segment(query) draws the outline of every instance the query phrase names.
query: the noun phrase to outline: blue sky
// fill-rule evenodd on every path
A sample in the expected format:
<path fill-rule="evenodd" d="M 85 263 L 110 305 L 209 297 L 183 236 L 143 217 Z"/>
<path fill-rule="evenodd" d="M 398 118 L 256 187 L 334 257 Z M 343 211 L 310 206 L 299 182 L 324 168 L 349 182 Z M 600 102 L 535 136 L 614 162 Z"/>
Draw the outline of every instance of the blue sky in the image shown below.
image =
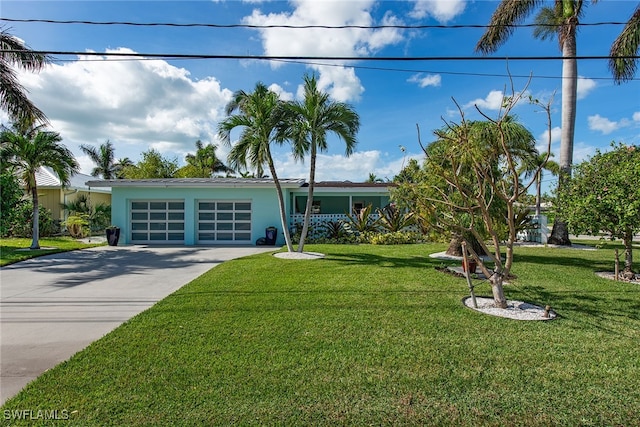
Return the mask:
<path fill-rule="evenodd" d="M 432 140 L 432 131 L 443 125 L 443 120 L 460 120 L 453 99 L 464 109 L 467 118 L 477 118 L 474 103 L 490 116 L 496 116 L 503 91 L 509 88 L 507 66 L 519 91 L 533 74 L 528 90 L 537 99 L 547 101 L 553 94 L 552 149 L 558 161 L 561 94 L 561 60 L 490 61 L 484 60 L 394 61 L 377 62 L 362 60 L 347 62 L 316 61 L 312 64 L 229 59 L 179 60 L 149 60 L 59 55 L 56 63 L 40 73 L 19 75 L 32 100 L 49 116 L 53 130 L 60 132 L 65 144 L 75 153 L 85 174 L 91 170 L 91 161 L 78 149 L 80 144 L 99 145 L 109 139 L 115 146 L 117 158 L 128 157 L 137 162 L 141 152 L 153 147 L 183 165 L 185 154 L 192 152 L 197 139 L 219 145 L 218 153 L 224 158 L 228 150 L 216 138 L 216 127 L 234 90 L 252 90 L 258 80 L 278 91 L 284 99 L 296 98 L 304 73 L 316 72 L 322 88 L 338 100 L 351 103 L 362 118 L 356 153 L 346 159 L 342 142 L 331 137 L 329 151 L 318 158 L 318 179 L 364 181 L 370 174 L 391 179 L 411 157 L 422 158 L 415 125 L 420 125 L 423 144 Z M 29 23 L 1 21 L 1 25 L 36 50 L 73 52 L 175 54 L 389 57 L 482 57 L 473 50 L 483 31 L 479 28 L 415 29 L 277 29 L 105 26 L 74 24 Z M 497 1 L 446 0 L 434 1 L 178 1 L 1 1 L 0 16 L 6 19 L 31 19 L 221 24 L 287 25 L 487 25 Z M 578 65 L 579 83 L 574 162 L 584 160 L 598 149 L 607 150 L 612 140 L 640 145 L 640 78 L 615 86 L 605 60 L 581 60 Z M 494 56 L 560 56 L 557 41 L 533 40 L 531 28 L 519 28 Z M 581 56 L 607 56 L 611 43 L 623 28 L 619 25 L 580 27 L 577 54 Z M 582 23 L 628 20 L 637 5 L 637 1 L 602 1 L 594 5 L 589 3 Z M 515 111 L 521 122 L 531 130 L 544 150 L 546 125 L 544 114 L 528 105 L 520 105 Z M 276 151 L 276 164 L 281 177 L 306 178 L 307 164 L 295 163 L 285 148 Z"/>

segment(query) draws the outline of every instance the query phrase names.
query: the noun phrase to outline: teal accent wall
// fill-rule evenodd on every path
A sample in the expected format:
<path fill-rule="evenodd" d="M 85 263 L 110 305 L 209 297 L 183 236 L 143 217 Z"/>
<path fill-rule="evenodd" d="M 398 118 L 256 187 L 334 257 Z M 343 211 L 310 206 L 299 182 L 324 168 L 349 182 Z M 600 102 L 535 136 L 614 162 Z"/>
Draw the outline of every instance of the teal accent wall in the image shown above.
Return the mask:
<path fill-rule="evenodd" d="M 184 200 L 185 218 L 185 245 L 195 245 L 197 237 L 196 222 L 197 204 L 198 200 L 227 200 L 252 201 L 252 238 L 250 243 L 254 245 L 258 238 L 265 237 L 265 229 L 270 226 L 275 226 L 278 230 L 277 245 L 284 245 L 284 239 L 279 211 L 277 194 L 275 188 L 182 188 L 170 187 L 166 188 L 156 187 L 112 187 L 112 224 L 121 228 L 120 244 L 129 244 L 131 239 L 130 220 L 130 201 L 135 200 Z M 287 213 L 289 209 L 289 198 L 287 189 L 282 189 L 285 193 L 285 207 Z"/>

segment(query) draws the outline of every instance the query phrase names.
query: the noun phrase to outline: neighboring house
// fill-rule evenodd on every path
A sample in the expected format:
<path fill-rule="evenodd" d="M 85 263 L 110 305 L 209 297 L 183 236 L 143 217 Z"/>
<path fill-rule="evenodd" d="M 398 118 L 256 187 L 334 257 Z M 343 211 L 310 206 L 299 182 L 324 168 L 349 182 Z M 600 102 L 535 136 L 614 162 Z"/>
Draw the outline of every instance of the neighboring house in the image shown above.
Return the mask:
<path fill-rule="evenodd" d="M 92 181 L 85 183 L 92 188 L 109 186 L 112 190 L 112 224 L 121 227 L 120 244 L 182 244 L 187 245 L 252 244 L 265 235 L 266 228 L 273 226 L 278 229 L 277 244 L 284 244 L 281 226 L 277 195 L 273 179 L 237 178 L 186 178 L 180 179 L 114 180 Z M 313 216 L 316 220 L 342 218 L 347 212 L 372 204 L 374 208 L 384 206 L 389 203 L 389 184 L 368 184 L 344 182 L 317 183 L 314 195 L 314 204 L 318 209 Z M 297 222 L 301 221 L 308 192 L 308 186 L 303 179 L 281 179 L 286 211 L 288 215 L 290 228 Z"/>
<path fill-rule="evenodd" d="M 75 200 L 78 196 L 83 195 L 87 196 L 91 204 L 95 206 L 101 203 L 111 205 L 111 188 L 103 186 L 95 188 L 86 185 L 87 180 L 95 180 L 95 177 L 83 174 L 76 174 L 71 177 L 69 185 L 63 189 L 62 184 L 60 180 L 53 170 L 47 167 L 40 167 L 36 173 L 36 181 L 38 192 L 38 200 L 40 205 L 51 210 L 53 219 L 65 220 L 68 214 L 62 207 L 63 204 L 67 204 Z M 31 195 L 26 195 L 29 199 Z"/>

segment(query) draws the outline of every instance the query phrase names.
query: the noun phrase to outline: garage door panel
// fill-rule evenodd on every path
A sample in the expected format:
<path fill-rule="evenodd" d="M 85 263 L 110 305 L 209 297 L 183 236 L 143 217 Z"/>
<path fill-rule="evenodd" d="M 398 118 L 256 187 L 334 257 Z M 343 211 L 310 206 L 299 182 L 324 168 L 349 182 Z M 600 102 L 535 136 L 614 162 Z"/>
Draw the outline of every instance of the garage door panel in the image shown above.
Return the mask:
<path fill-rule="evenodd" d="M 131 243 L 184 243 L 184 201 L 177 200 L 151 201 L 131 201 L 130 207 L 131 211 L 130 219 Z"/>
<path fill-rule="evenodd" d="M 198 223 L 198 243 L 249 243 L 251 240 L 252 203 L 248 201 L 225 201 L 207 200 L 197 202 L 198 215 L 197 213 Z"/>

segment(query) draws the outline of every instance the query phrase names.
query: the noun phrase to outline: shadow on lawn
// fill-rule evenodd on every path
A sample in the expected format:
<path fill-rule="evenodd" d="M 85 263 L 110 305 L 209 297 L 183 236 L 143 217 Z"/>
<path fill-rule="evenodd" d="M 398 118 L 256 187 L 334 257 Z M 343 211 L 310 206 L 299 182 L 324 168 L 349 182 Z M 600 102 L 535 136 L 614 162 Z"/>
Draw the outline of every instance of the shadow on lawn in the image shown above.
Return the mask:
<path fill-rule="evenodd" d="M 374 265 L 380 267 L 401 267 L 414 268 L 435 267 L 443 264 L 443 260 L 430 258 L 428 254 L 420 255 L 416 255 L 409 257 L 394 257 L 386 255 L 380 255 L 364 253 L 354 253 L 350 254 L 340 253 L 327 253 L 326 258 L 328 260 L 342 262 L 348 265 Z"/>

